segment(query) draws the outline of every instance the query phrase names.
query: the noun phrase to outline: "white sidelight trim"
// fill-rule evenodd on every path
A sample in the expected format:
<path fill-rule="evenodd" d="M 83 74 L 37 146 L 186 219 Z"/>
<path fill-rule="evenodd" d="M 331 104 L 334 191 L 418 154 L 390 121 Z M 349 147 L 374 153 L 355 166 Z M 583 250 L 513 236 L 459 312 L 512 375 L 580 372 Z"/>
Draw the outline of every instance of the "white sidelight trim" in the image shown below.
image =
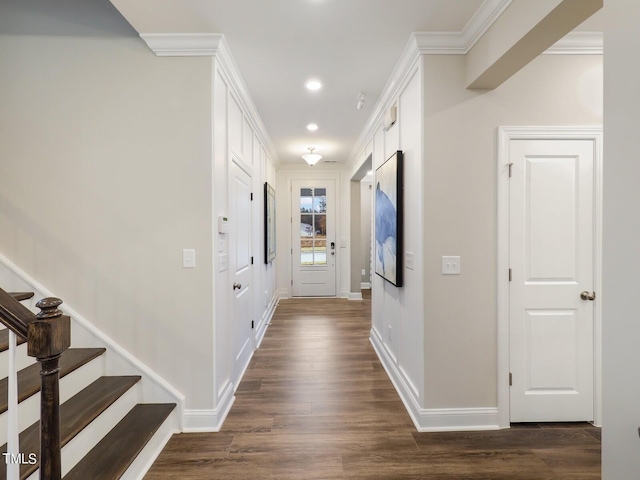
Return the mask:
<path fill-rule="evenodd" d="M 184 426 L 182 431 L 185 433 L 202 432 L 219 432 L 225 419 L 229 412 L 235 400 L 233 384 L 229 383 L 226 386 L 218 404 L 218 407 L 214 409 L 193 409 L 185 410 L 184 415 Z"/>
<path fill-rule="evenodd" d="M 528 126 L 523 127 L 499 127 L 497 134 L 497 218 L 497 385 L 498 423 L 501 429 L 510 427 L 509 357 L 510 338 L 509 333 L 509 281 L 508 277 L 509 261 L 509 182 L 508 169 L 510 141 L 518 139 L 581 139 L 594 141 L 594 177 L 595 181 L 594 200 L 595 204 L 594 211 L 595 215 L 594 224 L 595 231 L 594 246 L 594 287 L 596 292 L 602 292 L 602 238 L 603 222 L 602 218 L 603 196 L 603 130 L 601 126 Z M 594 424 L 599 427 L 602 423 L 602 302 L 595 302 L 594 309 Z"/>
<path fill-rule="evenodd" d="M 498 408 L 459 408 L 437 409 L 425 409 L 420 406 L 418 398 L 409 381 L 397 367 L 396 363 L 387 352 L 376 332 L 372 329 L 370 335 L 370 340 L 382 364 L 398 393 L 417 430 L 421 432 L 470 431 L 498 430 Z"/>

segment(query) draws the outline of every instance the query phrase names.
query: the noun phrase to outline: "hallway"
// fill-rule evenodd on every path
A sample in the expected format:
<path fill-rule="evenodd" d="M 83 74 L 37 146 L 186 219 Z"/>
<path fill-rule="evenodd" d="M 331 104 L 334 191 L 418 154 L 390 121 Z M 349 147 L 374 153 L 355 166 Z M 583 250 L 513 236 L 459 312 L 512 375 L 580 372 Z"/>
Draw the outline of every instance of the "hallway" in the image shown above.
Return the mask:
<path fill-rule="evenodd" d="M 482 432 L 418 433 L 369 343 L 370 317 L 370 297 L 361 302 L 338 299 L 293 299 L 280 302 L 260 349 L 256 351 L 236 394 L 236 400 L 221 432 L 174 435 L 147 475 L 146 480 L 171 479 L 197 480 L 226 479 L 384 479 L 407 478 L 474 480 L 600 479 L 600 430 L 587 424 L 573 425 L 522 425 L 509 430 Z"/>

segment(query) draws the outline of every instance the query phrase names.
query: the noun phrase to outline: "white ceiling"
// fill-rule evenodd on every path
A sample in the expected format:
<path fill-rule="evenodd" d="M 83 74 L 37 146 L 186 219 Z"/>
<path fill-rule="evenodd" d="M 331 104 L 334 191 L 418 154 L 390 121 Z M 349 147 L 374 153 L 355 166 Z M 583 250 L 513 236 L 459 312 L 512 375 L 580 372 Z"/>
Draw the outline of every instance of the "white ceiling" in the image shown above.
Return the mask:
<path fill-rule="evenodd" d="M 150 7 L 148 0 L 110 0 L 139 33 L 223 33 L 274 145 L 280 163 L 302 163 L 300 156 L 310 146 L 315 146 L 324 159 L 346 163 L 354 145 L 406 44 L 412 32 L 462 32 L 480 9 L 482 14 L 505 4 L 504 0 L 157 0 Z M 318 92 L 308 92 L 304 86 L 305 81 L 313 77 L 320 79 L 325 86 Z M 366 101 L 363 110 L 356 110 L 358 92 L 365 92 Z M 307 132 L 306 125 L 311 122 L 318 123 L 319 129 L 314 133 Z"/>

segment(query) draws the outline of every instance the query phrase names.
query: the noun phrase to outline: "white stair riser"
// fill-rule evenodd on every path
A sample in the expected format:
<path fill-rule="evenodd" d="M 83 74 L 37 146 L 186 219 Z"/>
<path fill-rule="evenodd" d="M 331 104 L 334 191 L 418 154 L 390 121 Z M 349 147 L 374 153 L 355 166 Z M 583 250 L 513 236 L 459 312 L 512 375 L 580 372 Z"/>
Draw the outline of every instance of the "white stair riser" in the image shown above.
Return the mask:
<path fill-rule="evenodd" d="M 26 343 L 17 347 L 16 356 L 16 367 L 18 371 L 27 367 L 31 365 L 36 362 L 36 358 L 27 356 L 27 347 Z M 5 378 L 8 376 L 9 356 L 9 351 L 7 350 L 0 353 L 0 378 Z"/>
<path fill-rule="evenodd" d="M 179 422 L 177 409 L 174 409 L 163 423 L 119 480 L 142 480 L 173 434 L 179 433 Z"/>
<path fill-rule="evenodd" d="M 104 365 L 102 355 L 60 379 L 60 403 L 63 403 L 103 375 Z M 40 418 L 40 392 L 21 402 L 18 407 L 18 423 L 19 431 L 23 431 Z M 7 411 L 0 415 L 0 445 L 7 443 L 7 425 L 9 412 Z"/>
<path fill-rule="evenodd" d="M 114 428 L 138 402 L 139 390 L 139 384 L 136 384 L 122 396 L 67 444 L 62 448 L 62 476 L 66 475 L 110 430 Z M 39 480 L 39 470 L 36 470 L 32 475 L 28 477 L 28 480 Z"/>

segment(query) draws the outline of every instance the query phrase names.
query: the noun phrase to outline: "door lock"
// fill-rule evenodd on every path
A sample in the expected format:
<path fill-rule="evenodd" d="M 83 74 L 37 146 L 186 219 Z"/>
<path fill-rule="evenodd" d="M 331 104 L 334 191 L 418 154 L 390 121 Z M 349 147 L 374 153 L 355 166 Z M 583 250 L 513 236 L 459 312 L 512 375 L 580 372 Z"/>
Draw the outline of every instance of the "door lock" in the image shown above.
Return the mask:
<path fill-rule="evenodd" d="M 240 289 L 242 288 L 242 285 L 238 283 L 234 283 L 233 286 L 233 290 Z"/>
<path fill-rule="evenodd" d="M 594 301 L 596 297 L 596 296 L 595 292 L 582 291 L 580 294 L 581 299 L 584 300 Z"/>

